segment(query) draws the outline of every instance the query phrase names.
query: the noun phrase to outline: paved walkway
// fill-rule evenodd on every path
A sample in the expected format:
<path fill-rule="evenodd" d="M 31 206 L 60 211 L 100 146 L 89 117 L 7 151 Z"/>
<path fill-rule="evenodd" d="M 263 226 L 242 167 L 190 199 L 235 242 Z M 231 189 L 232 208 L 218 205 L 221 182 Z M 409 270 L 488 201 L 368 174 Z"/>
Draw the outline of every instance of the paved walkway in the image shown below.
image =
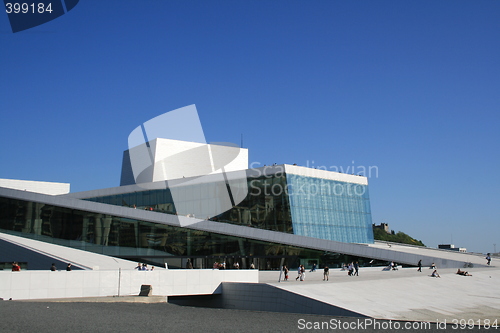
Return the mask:
<path fill-rule="evenodd" d="M 420 274 L 416 268 L 406 268 L 395 271 L 383 271 L 379 268 L 361 268 L 359 277 L 349 277 L 346 272 L 336 269 L 330 270 L 330 278 L 328 282 L 322 281 L 323 275 L 322 269 L 315 272 L 306 272 L 306 279 L 302 282 L 295 280 L 296 274 L 292 269 L 289 281 L 278 282 L 279 272 L 264 271 L 260 273 L 260 282 L 268 283 L 279 288 L 360 313 L 370 317 L 381 319 L 427 321 L 462 319 L 496 319 L 500 320 L 500 268 L 496 267 L 467 269 L 473 276 L 468 277 L 456 275 L 456 269 L 448 269 L 438 270 L 442 278 L 435 278 L 429 277 L 432 271 L 427 268 L 423 268 Z"/>

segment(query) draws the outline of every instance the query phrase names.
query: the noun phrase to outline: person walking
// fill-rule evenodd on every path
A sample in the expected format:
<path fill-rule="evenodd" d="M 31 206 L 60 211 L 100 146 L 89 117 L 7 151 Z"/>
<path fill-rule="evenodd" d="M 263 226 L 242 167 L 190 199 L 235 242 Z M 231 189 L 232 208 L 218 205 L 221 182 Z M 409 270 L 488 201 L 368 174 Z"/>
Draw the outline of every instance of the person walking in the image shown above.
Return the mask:
<path fill-rule="evenodd" d="M 329 279 L 329 268 L 330 267 L 326 266 L 324 268 L 324 276 L 323 281 L 325 281 L 325 278 L 327 282 Z"/>
<path fill-rule="evenodd" d="M 421 272 L 422 272 L 422 260 L 419 260 L 417 266 L 418 266 L 418 270 L 416 271 Z"/>
<path fill-rule="evenodd" d="M 355 271 L 353 275 L 359 276 L 359 272 L 358 274 L 359 268 L 359 263 L 356 261 L 354 264 L 354 269 Z"/>
<path fill-rule="evenodd" d="M 488 252 L 486 258 L 487 261 L 487 265 L 490 265 L 491 261 L 491 254 L 489 253 Z"/>
<path fill-rule="evenodd" d="M 297 270 L 298 276 L 296 277 L 296 281 L 301 277 L 302 273 L 302 265 L 299 265 Z"/>
<path fill-rule="evenodd" d="M 288 279 L 288 276 L 289 270 L 286 265 L 284 267 L 283 265 L 284 280 L 285 281 L 289 280 Z"/>
<path fill-rule="evenodd" d="M 354 270 L 354 266 L 352 262 L 348 265 L 348 276 L 351 276 L 352 278 Z"/>

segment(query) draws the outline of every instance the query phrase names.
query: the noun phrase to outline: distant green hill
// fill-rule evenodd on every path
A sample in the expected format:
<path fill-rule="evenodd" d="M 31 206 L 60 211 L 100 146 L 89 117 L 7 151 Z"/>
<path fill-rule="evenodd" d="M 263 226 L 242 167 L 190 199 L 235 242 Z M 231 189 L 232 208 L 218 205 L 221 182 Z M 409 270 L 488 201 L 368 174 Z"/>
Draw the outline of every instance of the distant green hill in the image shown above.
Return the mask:
<path fill-rule="evenodd" d="M 419 240 L 417 240 L 402 232 L 398 232 L 394 234 L 389 234 L 387 233 L 383 230 L 379 228 L 373 228 L 374 235 L 374 239 L 376 240 L 392 242 L 399 243 L 414 245 L 419 246 L 426 246 Z"/>

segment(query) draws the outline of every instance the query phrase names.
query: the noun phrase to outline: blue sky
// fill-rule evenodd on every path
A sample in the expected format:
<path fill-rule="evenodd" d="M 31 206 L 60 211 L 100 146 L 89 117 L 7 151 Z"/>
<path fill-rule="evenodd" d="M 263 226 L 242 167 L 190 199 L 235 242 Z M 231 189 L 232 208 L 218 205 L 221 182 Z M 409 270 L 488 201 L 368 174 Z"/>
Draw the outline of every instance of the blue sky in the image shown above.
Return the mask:
<path fill-rule="evenodd" d="M 263 164 L 283 163 L 332 167 L 376 167 L 369 180 L 373 223 L 388 222 L 393 230 L 406 232 L 431 247 L 450 242 L 476 252 L 492 252 L 494 243 L 500 251 L 499 191 L 500 95 L 500 1 L 182 1 L 82 0 L 72 11 L 44 25 L 13 34 L 6 15 L 0 15 L 0 107 L 2 128 L 0 178 L 69 182 L 73 192 L 119 185 L 122 153 L 127 147 L 128 134 L 139 124 L 167 111 L 196 103 L 207 141 L 241 143 L 250 150 L 250 161 Z"/>

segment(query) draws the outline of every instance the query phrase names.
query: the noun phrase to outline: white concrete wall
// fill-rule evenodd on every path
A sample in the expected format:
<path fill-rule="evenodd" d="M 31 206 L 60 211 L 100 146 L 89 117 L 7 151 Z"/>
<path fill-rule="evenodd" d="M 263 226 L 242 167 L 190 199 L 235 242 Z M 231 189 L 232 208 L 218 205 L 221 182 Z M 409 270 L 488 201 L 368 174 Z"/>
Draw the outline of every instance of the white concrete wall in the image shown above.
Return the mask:
<path fill-rule="evenodd" d="M 152 181 L 158 181 L 203 175 L 211 172 L 211 168 L 207 145 L 201 143 L 162 139 L 155 139 L 152 143 L 154 142 L 154 172 Z"/>
<path fill-rule="evenodd" d="M 359 184 L 364 185 L 368 185 L 368 181 L 367 177 L 363 176 L 353 175 L 325 170 L 315 169 L 300 166 L 288 165 L 284 165 L 286 174 L 293 174 L 302 176 L 333 180 L 338 181 Z"/>
<path fill-rule="evenodd" d="M 80 297 L 119 296 L 139 295 L 141 285 L 153 285 L 153 295 L 168 296 L 199 295 L 221 293 L 221 282 L 237 282 L 258 283 L 258 270 L 215 270 L 209 269 L 171 270 L 159 269 L 154 271 L 117 270 L 85 271 L 24 271 L 18 272 L 0 271 L 0 298 L 17 300 L 24 299 L 69 298 Z"/>
<path fill-rule="evenodd" d="M 158 181 L 203 176 L 215 172 L 221 172 L 220 167 L 214 159 L 216 155 L 219 161 L 226 160 L 230 163 L 224 163 L 224 168 L 225 172 L 243 170 L 248 169 L 248 150 L 236 147 L 232 147 L 216 145 L 211 145 L 174 140 L 164 139 L 157 138 L 154 142 L 154 157 L 155 161 L 153 181 Z"/>
<path fill-rule="evenodd" d="M 13 189 L 51 195 L 57 195 L 66 194 L 70 192 L 70 183 L 58 183 L 54 182 L 34 181 L 23 180 L 5 179 L 0 179 L 0 187 L 10 188 Z"/>
<path fill-rule="evenodd" d="M 248 149 L 243 148 L 167 139 L 158 138 L 149 142 L 150 148 L 147 148 L 145 143 L 129 150 L 129 154 L 125 153 L 122 165 L 122 185 L 134 184 L 132 169 L 136 170 L 145 170 L 136 183 L 143 183 L 185 178 L 208 175 L 208 174 L 221 172 L 220 165 L 216 166 L 222 162 L 225 172 L 244 170 L 248 168 Z M 151 165 L 151 153 L 154 160 L 154 165 Z M 130 157 L 133 159 L 132 163 L 126 160 Z"/>

